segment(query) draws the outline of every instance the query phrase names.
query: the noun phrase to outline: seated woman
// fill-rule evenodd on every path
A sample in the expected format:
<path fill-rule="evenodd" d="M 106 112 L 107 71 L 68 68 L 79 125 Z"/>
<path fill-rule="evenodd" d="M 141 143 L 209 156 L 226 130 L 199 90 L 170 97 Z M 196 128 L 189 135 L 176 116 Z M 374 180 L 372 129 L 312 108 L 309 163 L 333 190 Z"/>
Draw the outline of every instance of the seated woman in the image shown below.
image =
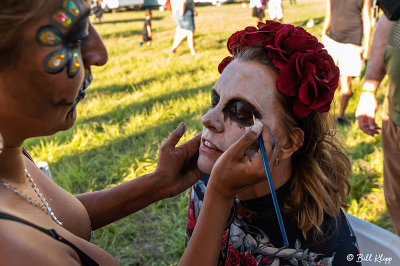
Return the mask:
<path fill-rule="evenodd" d="M 288 239 L 289 247 L 284 245 L 263 165 L 259 165 L 262 181 L 238 190 L 227 226 L 222 238 L 218 265 L 349 265 L 357 262 L 346 260 L 349 254 L 358 255 L 357 241 L 341 208 L 345 208 L 350 186 L 348 179 L 351 172 L 351 166 L 334 134 L 328 112 L 338 83 L 339 71 L 321 43 L 302 28 L 271 21 L 258 24 L 258 28 L 250 27 L 235 33 L 227 41 L 228 50 L 234 56 L 223 59 L 218 69 L 221 75 L 211 91 L 211 108 L 202 118 L 203 128 L 198 165 L 199 169 L 216 179 L 215 165 L 232 145 L 244 134 L 245 128 L 253 125 L 253 115 L 269 128 L 280 144 L 273 147 L 277 152 L 277 158 L 269 165 Z M 210 177 L 206 175 L 191 188 L 187 225 L 187 242 L 194 253 L 195 251 L 190 240 L 202 207 L 207 185 Z M 255 153 L 254 148 L 246 153 Z M 238 176 L 233 170 L 225 169 Z"/>
<path fill-rule="evenodd" d="M 202 176 L 196 165 L 197 154 L 200 141 L 199 136 L 175 148 L 185 129 L 183 122 L 170 136 L 161 147 L 158 159 L 157 168 L 154 172 L 107 189 L 75 196 L 65 191 L 40 171 L 22 147 L 24 140 L 33 137 L 50 135 L 73 126 L 77 116 L 76 106 L 83 97 L 91 80 L 90 67 L 104 65 L 107 60 L 107 52 L 98 34 L 88 19 L 89 13 L 88 4 L 83 0 L 1 0 L 0 5 L 0 256 L 2 265 L 118 265 L 116 259 L 99 247 L 90 243 L 91 231 L 106 225 L 145 207 L 155 201 L 175 195 L 187 189 Z M 195 163 L 188 164 L 189 159 Z"/>

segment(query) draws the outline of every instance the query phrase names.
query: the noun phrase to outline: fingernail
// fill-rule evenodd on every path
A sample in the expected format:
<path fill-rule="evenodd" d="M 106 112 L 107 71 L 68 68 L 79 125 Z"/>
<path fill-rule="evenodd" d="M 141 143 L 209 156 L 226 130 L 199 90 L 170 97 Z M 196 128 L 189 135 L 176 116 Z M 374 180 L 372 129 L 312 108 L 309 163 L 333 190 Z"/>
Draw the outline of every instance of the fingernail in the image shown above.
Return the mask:
<path fill-rule="evenodd" d="M 260 120 L 256 119 L 256 123 L 251 127 L 251 130 L 257 133 L 258 136 L 261 132 L 262 132 L 264 124 L 263 126 L 263 124 Z"/>

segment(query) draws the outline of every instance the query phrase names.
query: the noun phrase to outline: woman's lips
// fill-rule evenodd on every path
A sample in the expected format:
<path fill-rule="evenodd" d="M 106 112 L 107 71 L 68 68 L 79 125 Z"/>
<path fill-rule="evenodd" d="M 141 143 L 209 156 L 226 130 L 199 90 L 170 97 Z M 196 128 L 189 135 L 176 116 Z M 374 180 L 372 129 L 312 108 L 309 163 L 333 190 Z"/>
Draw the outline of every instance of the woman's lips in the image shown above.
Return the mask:
<path fill-rule="evenodd" d="M 203 140 L 200 146 L 200 150 L 207 153 L 219 154 L 224 153 L 218 147 L 208 140 L 204 139 Z"/>

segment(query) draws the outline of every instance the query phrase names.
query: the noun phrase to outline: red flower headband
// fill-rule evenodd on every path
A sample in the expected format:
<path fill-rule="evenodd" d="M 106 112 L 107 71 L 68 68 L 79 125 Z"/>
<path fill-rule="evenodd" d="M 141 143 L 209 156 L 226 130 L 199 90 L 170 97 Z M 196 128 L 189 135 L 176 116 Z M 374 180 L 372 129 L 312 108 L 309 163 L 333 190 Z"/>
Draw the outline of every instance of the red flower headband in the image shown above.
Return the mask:
<path fill-rule="evenodd" d="M 296 97 L 293 107 L 294 114 L 300 119 L 304 118 L 309 115 L 313 110 L 321 113 L 328 112 L 336 89 L 338 85 L 339 71 L 330 55 L 327 52 L 322 44 L 318 42 L 317 38 L 313 36 L 302 28 L 267 20 L 265 23 L 258 23 L 257 27 L 247 27 L 243 30 L 235 33 L 228 39 L 227 45 L 229 52 L 233 55 L 251 46 L 261 46 L 267 49 L 268 55 L 272 60 L 272 62 L 280 71 L 276 86 L 279 91 L 285 95 L 289 96 Z M 218 66 L 218 71 L 221 73 L 228 64 L 233 61 L 233 57 L 229 56 L 224 59 Z"/>

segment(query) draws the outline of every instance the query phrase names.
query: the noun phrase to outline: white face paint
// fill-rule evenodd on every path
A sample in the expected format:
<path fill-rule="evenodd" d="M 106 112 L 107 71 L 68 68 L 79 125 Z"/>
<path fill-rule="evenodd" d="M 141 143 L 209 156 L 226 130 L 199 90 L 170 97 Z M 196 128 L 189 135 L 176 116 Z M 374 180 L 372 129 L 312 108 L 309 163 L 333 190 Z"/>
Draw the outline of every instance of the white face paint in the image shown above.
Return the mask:
<path fill-rule="evenodd" d="M 210 110 L 203 116 L 202 121 L 203 124 L 202 139 L 199 151 L 198 165 L 199 169 L 206 173 L 211 173 L 212 168 L 219 157 L 225 151 L 242 136 L 244 132 L 244 128 L 253 124 L 253 120 L 252 113 L 265 124 L 267 124 L 277 137 L 279 129 L 278 122 L 278 115 L 279 111 L 278 106 L 275 102 L 274 92 L 276 88 L 277 73 L 268 67 L 255 62 L 246 62 L 238 60 L 234 60 L 225 69 L 216 83 L 211 93 L 212 102 Z"/>

